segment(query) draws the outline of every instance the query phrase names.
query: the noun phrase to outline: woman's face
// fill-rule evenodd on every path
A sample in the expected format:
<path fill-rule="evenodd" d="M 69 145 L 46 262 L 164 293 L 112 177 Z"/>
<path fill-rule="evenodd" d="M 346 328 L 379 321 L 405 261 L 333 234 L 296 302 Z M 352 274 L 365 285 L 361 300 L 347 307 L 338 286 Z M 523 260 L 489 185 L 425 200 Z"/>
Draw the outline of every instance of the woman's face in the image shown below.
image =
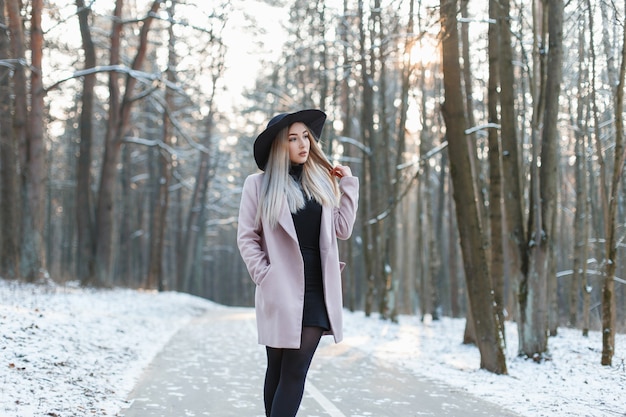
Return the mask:
<path fill-rule="evenodd" d="M 304 164 L 308 159 L 310 148 L 310 139 L 308 130 L 305 124 L 300 122 L 296 122 L 289 126 L 288 132 L 289 152 L 290 161 L 294 164 Z"/>

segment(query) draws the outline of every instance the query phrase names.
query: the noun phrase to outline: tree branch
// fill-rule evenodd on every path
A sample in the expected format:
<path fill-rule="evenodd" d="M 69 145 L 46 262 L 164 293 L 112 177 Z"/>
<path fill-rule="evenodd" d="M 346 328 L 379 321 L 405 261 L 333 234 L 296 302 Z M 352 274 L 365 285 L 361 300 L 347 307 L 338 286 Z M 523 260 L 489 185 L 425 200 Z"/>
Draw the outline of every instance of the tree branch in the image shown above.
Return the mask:
<path fill-rule="evenodd" d="M 175 84 L 163 79 L 160 73 L 150 73 L 133 69 L 122 65 L 108 65 L 106 66 L 100 66 L 77 71 L 73 73 L 69 76 L 58 81 L 52 84 L 44 90 L 46 93 L 59 87 L 64 83 L 70 80 L 83 77 L 89 75 L 100 73 L 116 72 L 126 74 L 139 80 L 152 83 L 156 81 L 165 85 L 166 87 L 182 93 L 182 89 Z M 0 65 L 3 63 L 0 60 Z"/>

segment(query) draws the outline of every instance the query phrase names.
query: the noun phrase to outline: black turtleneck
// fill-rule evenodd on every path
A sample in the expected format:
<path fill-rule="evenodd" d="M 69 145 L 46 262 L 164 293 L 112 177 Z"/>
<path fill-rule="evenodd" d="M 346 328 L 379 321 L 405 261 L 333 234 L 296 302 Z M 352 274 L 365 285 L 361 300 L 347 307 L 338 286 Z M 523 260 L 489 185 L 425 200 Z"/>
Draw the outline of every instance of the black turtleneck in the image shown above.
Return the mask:
<path fill-rule="evenodd" d="M 330 330 L 330 325 L 325 307 L 320 250 L 319 243 L 322 210 L 322 206 L 314 199 L 306 199 L 306 206 L 291 215 L 293 219 L 305 268 L 305 292 L 303 318 L 303 326 L 317 326 Z M 300 184 L 303 165 L 292 165 L 289 174 Z"/>
<path fill-rule="evenodd" d="M 321 217 L 322 207 L 315 199 L 307 199 L 305 207 L 301 209 L 297 212 L 292 214 L 293 219 L 301 249 L 302 251 L 309 250 L 316 252 L 319 257 L 319 234 L 321 222 Z M 291 165 L 290 174 L 299 184 L 301 181 L 303 165 Z"/>
<path fill-rule="evenodd" d="M 291 164 L 289 171 L 289 175 L 293 178 L 299 183 L 301 182 L 301 178 L 304 164 Z"/>

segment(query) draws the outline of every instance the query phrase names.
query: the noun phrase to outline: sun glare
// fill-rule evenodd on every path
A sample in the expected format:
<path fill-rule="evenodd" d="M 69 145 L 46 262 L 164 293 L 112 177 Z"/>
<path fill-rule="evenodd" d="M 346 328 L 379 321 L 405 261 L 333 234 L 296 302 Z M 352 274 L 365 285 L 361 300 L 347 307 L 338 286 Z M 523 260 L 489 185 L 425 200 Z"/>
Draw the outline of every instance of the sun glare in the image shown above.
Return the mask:
<path fill-rule="evenodd" d="M 438 62 L 440 59 L 440 52 L 437 44 L 432 40 L 426 39 L 422 39 L 422 40 L 415 42 L 411 48 L 409 54 L 410 63 L 414 65 L 419 64 L 423 66 L 429 66 L 434 63 Z"/>

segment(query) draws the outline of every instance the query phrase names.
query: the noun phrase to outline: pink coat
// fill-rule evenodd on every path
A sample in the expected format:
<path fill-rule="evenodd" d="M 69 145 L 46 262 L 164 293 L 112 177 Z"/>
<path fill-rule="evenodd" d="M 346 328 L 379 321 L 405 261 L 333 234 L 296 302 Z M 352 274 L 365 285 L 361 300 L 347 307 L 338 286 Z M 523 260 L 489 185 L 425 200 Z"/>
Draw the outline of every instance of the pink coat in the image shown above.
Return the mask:
<path fill-rule="evenodd" d="M 251 278 L 256 285 L 255 304 L 259 344 L 277 348 L 300 348 L 304 295 L 304 265 L 297 238 L 295 227 L 285 198 L 277 226 L 273 229 L 263 226 L 256 228 L 254 222 L 258 207 L 258 198 L 264 173 L 249 175 L 244 183 L 238 221 L 238 246 Z M 359 183 L 357 177 L 343 177 L 339 185 L 342 194 L 339 208 L 323 207 L 320 235 L 320 247 L 325 298 L 331 329 L 327 334 L 333 334 L 336 343 L 343 339 L 342 325 L 343 304 L 342 299 L 341 271 L 345 264 L 339 261 L 337 238 L 347 240 L 351 235 L 357 212 Z"/>

